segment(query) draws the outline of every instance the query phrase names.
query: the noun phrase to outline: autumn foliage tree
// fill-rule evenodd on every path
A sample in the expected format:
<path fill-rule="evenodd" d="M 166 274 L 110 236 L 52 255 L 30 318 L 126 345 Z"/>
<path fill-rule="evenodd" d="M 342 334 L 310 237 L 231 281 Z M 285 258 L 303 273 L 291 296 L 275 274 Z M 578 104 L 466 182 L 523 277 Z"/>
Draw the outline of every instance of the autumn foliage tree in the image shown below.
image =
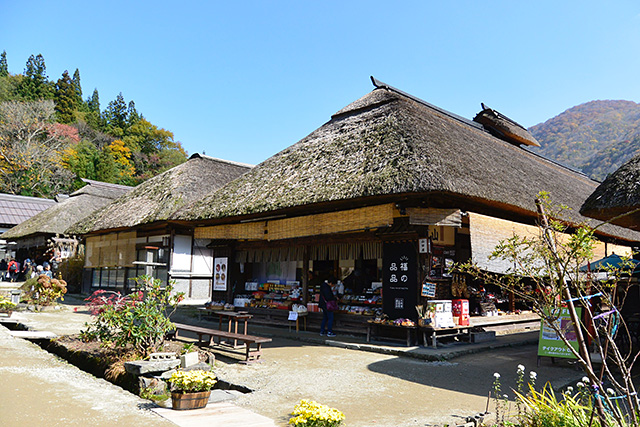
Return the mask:
<path fill-rule="evenodd" d="M 76 128 L 54 122 L 54 103 L 50 100 L 32 102 L 5 102 L 0 104 L 0 190 L 5 193 L 42 196 L 68 190 L 73 183 L 73 174 L 64 168 L 61 162 L 62 154 L 69 145 L 79 141 Z"/>
<path fill-rule="evenodd" d="M 0 163 L 0 191 L 18 194 L 50 197 L 59 191 L 73 191 L 80 182 L 75 178 L 85 178 L 130 185 L 135 185 L 185 161 L 187 154 L 171 132 L 151 123 L 137 109 L 134 101 L 126 101 L 121 93 L 102 111 L 97 88 L 86 100 L 82 99 L 80 72 L 77 68 L 71 77 L 66 69 L 57 81 L 49 81 L 44 58 L 41 54 L 29 56 L 23 74 L 11 74 L 8 68 L 6 51 L 0 55 L 0 101 L 3 105 Z"/>

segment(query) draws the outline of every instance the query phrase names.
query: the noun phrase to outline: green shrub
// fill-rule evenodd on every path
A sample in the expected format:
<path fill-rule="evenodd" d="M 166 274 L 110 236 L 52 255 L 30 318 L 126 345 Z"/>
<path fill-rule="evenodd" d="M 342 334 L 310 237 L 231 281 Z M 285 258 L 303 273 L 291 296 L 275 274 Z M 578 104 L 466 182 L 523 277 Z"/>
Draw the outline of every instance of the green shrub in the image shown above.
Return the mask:
<path fill-rule="evenodd" d="M 85 324 L 88 328 L 81 332 L 81 336 L 85 341 L 99 340 L 104 345 L 124 349 L 131 347 L 137 352 L 144 356 L 161 349 L 167 333 L 174 329 L 169 317 L 176 309 L 183 297 L 182 293 L 173 294 L 173 287 L 171 283 L 164 287 L 160 280 L 145 276 L 141 276 L 135 279 L 141 289 L 130 295 L 125 296 L 117 292 L 98 290 L 88 298 L 90 311 L 95 318 L 94 322 Z"/>

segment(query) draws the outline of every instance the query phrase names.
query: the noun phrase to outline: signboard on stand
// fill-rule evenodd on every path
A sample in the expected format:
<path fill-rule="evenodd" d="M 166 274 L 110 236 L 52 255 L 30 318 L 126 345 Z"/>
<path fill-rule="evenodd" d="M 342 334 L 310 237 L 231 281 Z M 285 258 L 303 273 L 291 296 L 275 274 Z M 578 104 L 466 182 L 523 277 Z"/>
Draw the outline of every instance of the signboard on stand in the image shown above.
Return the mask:
<path fill-rule="evenodd" d="M 542 357 L 576 358 L 565 344 L 556 331 L 543 320 L 541 320 L 540 334 L 539 339 L 538 356 Z M 570 316 L 568 308 L 562 308 L 559 316 L 555 324 L 569 342 L 572 348 L 579 352 L 577 337 Z M 576 311 L 579 319 L 581 316 L 581 308 L 577 306 Z"/>
<path fill-rule="evenodd" d="M 213 291 L 227 291 L 228 271 L 228 257 L 222 257 L 220 258 L 214 258 L 214 264 Z"/>
<path fill-rule="evenodd" d="M 383 287 L 382 291 L 383 299 L 383 312 L 388 315 L 391 319 L 404 318 L 416 319 L 417 314 L 415 308 L 417 301 L 418 290 L 417 289 L 418 282 L 417 275 L 417 251 L 413 242 L 403 242 L 401 243 L 385 243 L 383 247 Z"/>

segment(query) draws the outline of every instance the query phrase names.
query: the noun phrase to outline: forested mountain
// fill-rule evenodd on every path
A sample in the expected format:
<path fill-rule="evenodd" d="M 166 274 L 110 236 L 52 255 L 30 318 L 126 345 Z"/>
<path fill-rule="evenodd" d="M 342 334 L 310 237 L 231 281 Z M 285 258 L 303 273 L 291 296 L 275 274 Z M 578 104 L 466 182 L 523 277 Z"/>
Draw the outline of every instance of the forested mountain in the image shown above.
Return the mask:
<path fill-rule="evenodd" d="M 127 102 L 121 93 L 102 110 L 97 88 L 84 100 L 78 68 L 71 76 L 66 70 L 57 81 L 49 80 L 43 55 L 30 55 L 22 75 L 8 73 L 7 55 L 4 51 L 0 56 L 0 192 L 45 197 L 50 197 L 61 192 L 70 192 L 82 185 L 79 177 L 126 185 L 135 185 L 185 161 L 187 154 L 172 133 L 149 122 L 136 108 L 134 101 Z"/>
<path fill-rule="evenodd" d="M 532 150 L 552 159 L 581 170 L 593 179 L 601 181 L 618 168 L 631 157 L 640 153 L 640 104 L 629 101 L 606 101 L 593 101 L 573 107 L 543 123 L 534 126 L 528 129 L 540 143 L 542 148 Z"/>

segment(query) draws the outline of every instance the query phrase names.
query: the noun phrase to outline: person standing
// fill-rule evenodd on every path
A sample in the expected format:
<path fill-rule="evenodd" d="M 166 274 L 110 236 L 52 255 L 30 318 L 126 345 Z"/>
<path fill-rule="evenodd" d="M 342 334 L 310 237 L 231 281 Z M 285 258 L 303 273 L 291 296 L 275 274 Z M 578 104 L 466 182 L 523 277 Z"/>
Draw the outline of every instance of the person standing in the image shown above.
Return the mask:
<path fill-rule="evenodd" d="M 332 288 L 336 283 L 336 279 L 332 277 L 327 281 L 326 281 L 321 284 L 320 293 L 319 306 L 323 311 L 323 318 L 321 323 L 320 336 L 325 336 L 325 330 L 328 337 L 332 337 L 336 336 L 332 328 L 333 327 L 334 313 L 335 308 L 330 307 L 331 305 L 335 306 L 337 301 L 335 296 L 333 293 Z"/>
<path fill-rule="evenodd" d="M 13 258 L 9 261 L 8 267 L 8 271 L 10 275 L 10 281 L 14 283 L 17 279 L 20 269 L 19 263 Z"/>
<path fill-rule="evenodd" d="M 48 262 L 44 262 L 43 265 L 43 274 L 50 278 L 53 278 L 53 274 L 51 270 L 51 268 Z"/>

